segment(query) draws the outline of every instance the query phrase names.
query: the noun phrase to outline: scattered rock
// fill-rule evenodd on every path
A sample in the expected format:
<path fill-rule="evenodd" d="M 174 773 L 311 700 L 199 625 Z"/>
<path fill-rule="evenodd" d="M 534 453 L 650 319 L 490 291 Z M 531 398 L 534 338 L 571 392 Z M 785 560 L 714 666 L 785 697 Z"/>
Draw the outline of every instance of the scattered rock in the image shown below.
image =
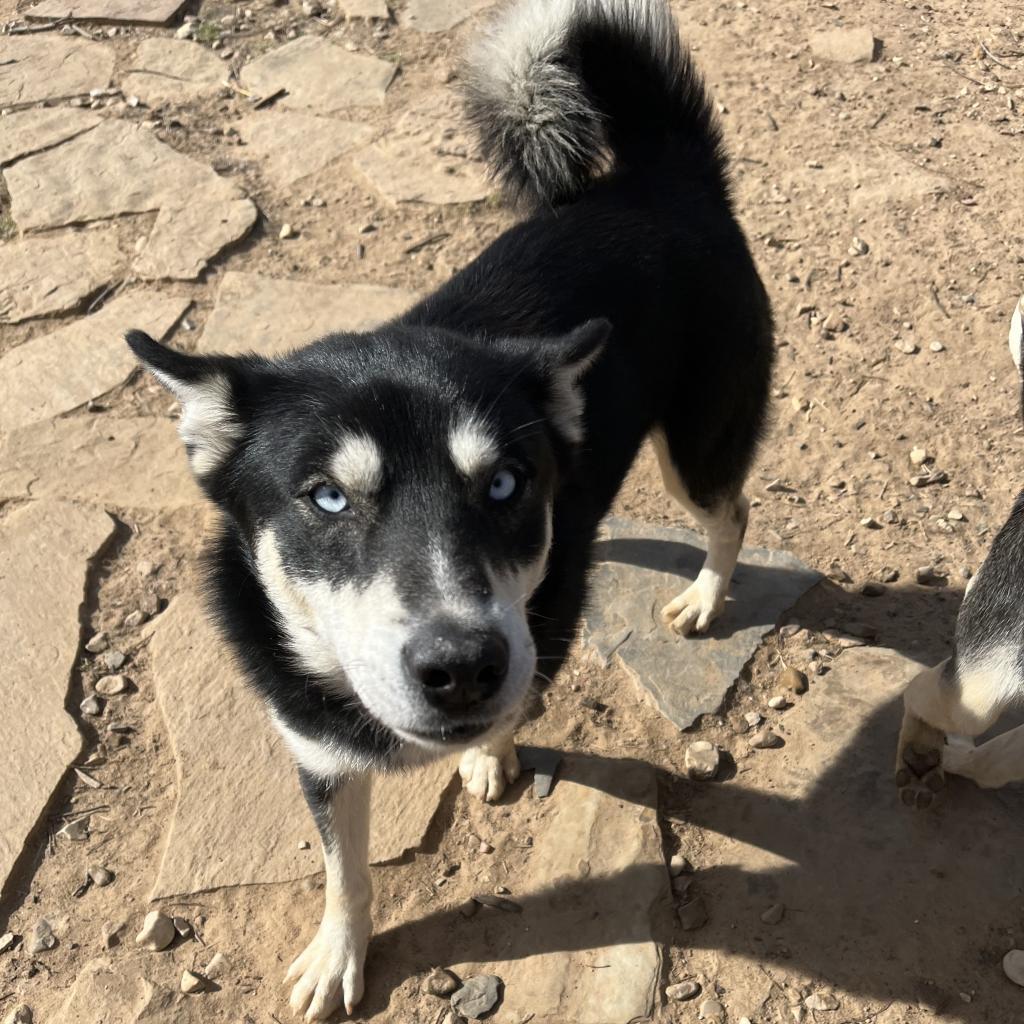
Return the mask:
<path fill-rule="evenodd" d="M 813 57 L 818 60 L 849 64 L 870 63 L 877 59 L 880 49 L 880 42 L 876 40 L 870 28 L 859 27 L 830 30 L 813 34 L 810 39 L 810 46 Z"/>
<path fill-rule="evenodd" d="M 95 689 L 98 694 L 107 697 L 122 694 L 128 691 L 129 685 L 127 678 L 121 674 L 102 676 L 95 684 Z M 124 656 L 121 652 L 110 652 L 118 654 L 123 662 Z"/>
<path fill-rule="evenodd" d="M 920 466 L 932 460 L 926 449 L 915 447 L 911 449 L 909 458 L 912 464 L 916 466 Z"/>
<path fill-rule="evenodd" d="M 105 867 L 97 865 L 93 865 L 88 868 L 87 875 L 97 887 L 104 887 L 110 884 L 114 881 L 114 875 L 110 870 Z"/>
<path fill-rule="evenodd" d="M 883 527 L 879 521 L 873 517 L 865 517 L 860 520 L 860 525 L 869 529 L 882 529 Z"/>
<path fill-rule="evenodd" d="M 946 577 L 937 571 L 933 565 L 918 567 L 915 571 L 915 580 L 919 585 L 928 586 L 940 586 L 946 584 Z"/>
<path fill-rule="evenodd" d="M 936 353 L 940 353 L 945 350 L 945 346 L 940 341 L 934 341 L 929 344 L 929 348 L 931 352 Z"/>
<path fill-rule="evenodd" d="M 691 980 L 687 980 L 682 982 L 666 986 L 665 993 L 666 998 L 676 1001 L 686 1001 L 694 998 L 701 993 L 701 986 L 698 982 Z"/>
<path fill-rule="evenodd" d="M 965 521 L 965 517 L 962 511 L 956 508 L 954 508 L 948 512 L 946 518 L 949 520 L 959 522 Z"/>
<path fill-rule="evenodd" d="M 743 719 L 747 727 L 756 729 L 764 719 L 761 713 L 756 711 L 751 711 L 744 714 Z"/>
<path fill-rule="evenodd" d="M 770 729 L 764 729 L 754 734 L 749 741 L 751 746 L 757 749 L 771 749 L 781 747 L 784 741 L 781 737 Z"/>
<path fill-rule="evenodd" d="M 141 930 L 136 937 L 136 944 L 154 952 L 166 949 L 174 940 L 176 933 L 174 925 L 171 919 L 159 911 L 154 910 L 147 914 Z"/>
<path fill-rule="evenodd" d="M 1002 961 L 1002 965 L 1004 972 L 1009 980 L 1020 986 L 1024 987 L 1024 950 L 1018 949 L 1014 949 L 1006 953 Z"/>
<path fill-rule="evenodd" d="M 286 222 L 281 226 L 279 233 L 279 238 L 283 240 L 294 238 L 296 234 L 295 230 L 291 224 Z"/>
<path fill-rule="evenodd" d="M 141 609 L 137 609 L 126 616 L 124 620 L 124 625 L 126 628 L 133 629 L 137 628 L 146 622 L 148 618 L 147 613 Z"/>
<path fill-rule="evenodd" d="M 518 749 L 520 765 L 522 771 L 534 770 L 533 793 L 537 799 L 545 799 L 550 795 L 561 758 L 560 751 L 545 747 L 523 746 Z"/>
<path fill-rule="evenodd" d="M 821 992 L 815 992 L 805 998 L 803 1003 L 806 1008 L 813 1011 L 817 1010 L 828 1011 L 833 1011 L 839 1009 L 839 1002 L 833 994 Z"/>
<path fill-rule="evenodd" d="M 6 1020 L 6 1024 L 33 1024 L 34 1017 L 31 1008 L 26 1004 L 20 1004 L 14 1008 L 11 1014 Z"/>
<path fill-rule="evenodd" d="M 425 993 L 440 997 L 446 997 L 450 996 L 459 989 L 461 984 L 459 980 L 452 972 L 442 968 L 434 968 L 423 982 L 422 989 Z"/>
<path fill-rule="evenodd" d="M 677 914 L 681 927 L 686 931 L 696 930 L 703 926 L 708 920 L 708 913 L 706 904 L 703 898 L 699 896 L 678 908 Z"/>
<path fill-rule="evenodd" d="M 25 943 L 27 952 L 34 955 L 53 949 L 58 945 L 58 939 L 54 934 L 50 923 L 42 917 L 35 924 Z"/>
<path fill-rule="evenodd" d="M 709 780 L 714 778 L 718 771 L 720 760 L 720 754 L 718 748 L 709 741 L 699 740 L 689 745 L 686 750 L 684 758 L 684 764 L 688 777 L 695 780 Z"/>
<path fill-rule="evenodd" d="M 785 907 L 783 903 L 775 904 L 770 907 L 760 915 L 761 921 L 766 924 L 773 925 L 780 923 L 785 915 Z"/>
<path fill-rule="evenodd" d="M 476 900 L 471 898 L 460 905 L 459 910 L 460 915 L 465 918 L 472 918 L 477 912 L 479 908 L 479 905 Z"/>
<path fill-rule="evenodd" d="M 767 703 L 769 707 L 774 710 L 782 710 L 789 706 L 789 700 L 783 695 L 777 695 L 770 698 Z"/>
<path fill-rule="evenodd" d="M 57 835 L 62 836 L 73 841 L 83 841 L 87 839 L 89 835 L 89 817 L 85 816 L 72 821 L 68 822 L 58 831 Z"/>
<path fill-rule="evenodd" d="M 109 644 L 108 638 L 106 633 L 101 631 L 93 635 L 85 645 L 86 652 L 97 654 L 106 650 Z"/>
<path fill-rule="evenodd" d="M 96 696 L 87 696 L 80 704 L 80 709 L 84 715 L 96 717 L 102 714 L 103 706 L 102 702 Z"/>
<path fill-rule="evenodd" d="M 206 983 L 204 978 L 198 974 L 187 969 L 183 971 L 180 982 L 180 990 L 186 994 L 196 994 L 204 991 L 206 987 Z"/>
<path fill-rule="evenodd" d="M 473 1019 L 479 1019 L 494 1009 L 500 999 L 502 988 L 502 980 L 494 975 L 479 975 L 467 979 L 461 988 L 451 996 L 451 1008 L 463 1016 Z"/>
<path fill-rule="evenodd" d="M 0 936 L 0 954 L 5 953 L 14 948 L 18 941 L 18 936 L 11 932 L 6 932 Z"/>
<path fill-rule="evenodd" d="M 175 930 L 178 935 L 183 938 L 189 938 L 193 933 L 193 929 L 191 923 L 186 919 L 180 916 L 173 916 L 172 921 Z"/>
<path fill-rule="evenodd" d="M 98 657 L 97 662 L 109 672 L 115 672 L 123 666 L 126 660 L 126 657 L 123 651 L 115 649 L 108 649 Z"/>
<path fill-rule="evenodd" d="M 855 255 L 859 256 L 866 255 L 870 250 L 869 244 L 857 236 L 854 236 L 851 243 L 849 250 L 850 255 Z"/>
<path fill-rule="evenodd" d="M 906 339 L 898 339 L 894 345 L 896 349 L 904 354 L 909 355 L 915 354 L 919 351 L 919 347 L 914 343 Z"/>
<path fill-rule="evenodd" d="M 204 973 L 207 979 L 214 980 L 225 975 L 231 966 L 223 953 L 217 952 L 211 959 L 205 968 Z"/>
<path fill-rule="evenodd" d="M 809 687 L 807 676 L 801 671 L 793 667 L 787 666 L 779 676 L 777 682 L 780 687 L 790 690 L 797 695 L 801 695 L 807 692 Z"/>
<path fill-rule="evenodd" d="M 703 1001 L 700 1005 L 698 1012 L 699 1019 L 719 1021 L 723 1020 L 725 1016 L 725 1009 L 722 1003 L 715 999 L 708 999 Z"/>
<path fill-rule="evenodd" d="M 669 870 L 670 876 L 674 878 L 685 873 L 692 873 L 694 869 L 691 863 L 687 857 L 681 853 L 677 853 L 672 856 L 669 865 Z"/>

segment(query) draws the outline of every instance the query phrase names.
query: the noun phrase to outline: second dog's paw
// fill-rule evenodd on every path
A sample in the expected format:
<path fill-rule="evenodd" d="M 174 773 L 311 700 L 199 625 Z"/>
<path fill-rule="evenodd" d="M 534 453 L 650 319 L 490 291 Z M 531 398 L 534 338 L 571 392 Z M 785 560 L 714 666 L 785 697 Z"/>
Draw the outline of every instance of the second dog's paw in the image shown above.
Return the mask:
<path fill-rule="evenodd" d="M 900 790 L 900 798 L 905 805 L 923 808 L 930 806 L 935 796 L 946 785 L 943 764 L 945 734 L 910 714 L 905 717 L 899 741 L 895 780 Z"/>
<path fill-rule="evenodd" d="M 460 761 L 459 771 L 465 790 L 484 802 L 494 802 L 502 796 L 507 785 L 516 781 L 520 774 L 520 766 L 514 746 L 510 744 L 507 749 L 498 754 L 485 747 L 476 747 L 466 750 Z"/>
<path fill-rule="evenodd" d="M 662 620 L 675 632 L 682 635 L 705 632 L 724 607 L 724 597 L 715 593 L 712 588 L 698 579 L 662 609 L 661 614 Z"/>
<path fill-rule="evenodd" d="M 363 971 L 369 935 L 361 936 L 358 931 L 343 924 L 324 921 L 312 941 L 292 963 L 285 978 L 285 983 L 293 985 L 289 1003 L 292 1011 L 310 1021 L 324 1020 L 343 1003 L 347 1013 L 351 1014 L 363 995 L 364 986 Z"/>

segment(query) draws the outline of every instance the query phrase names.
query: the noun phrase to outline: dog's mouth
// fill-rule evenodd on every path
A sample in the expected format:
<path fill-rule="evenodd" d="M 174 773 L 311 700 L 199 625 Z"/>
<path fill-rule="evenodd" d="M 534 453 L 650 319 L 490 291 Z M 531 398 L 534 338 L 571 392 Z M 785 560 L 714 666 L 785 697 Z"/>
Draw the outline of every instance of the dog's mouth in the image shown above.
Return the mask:
<path fill-rule="evenodd" d="M 487 733 L 493 726 L 492 722 L 485 723 L 466 723 L 443 725 L 433 729 L 421 730 L 402 729 L 402 732 L 409 738 L 418 742 L 434 745 L 459 745 L 467 743 Z"/>

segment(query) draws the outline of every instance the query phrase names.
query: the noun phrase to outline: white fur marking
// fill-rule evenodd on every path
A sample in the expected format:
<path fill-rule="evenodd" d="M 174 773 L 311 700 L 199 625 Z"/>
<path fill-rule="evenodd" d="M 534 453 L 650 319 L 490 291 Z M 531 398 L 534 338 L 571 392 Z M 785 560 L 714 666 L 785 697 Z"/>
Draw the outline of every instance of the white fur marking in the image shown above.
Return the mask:
<path fill-rule="evenodd" d="M 229 454 L 244 432 L 242 426 L 235 417 L 230 398 L 230 386 L 224 377 L 216 375 L 194 384 L 182 382 L 158 371 L 153 371 L 156 376 L 178 399 L 182 406 L 182 413 L 178 428 L 179 434 L 189 451 L 190 466 L 194 474 L 200 477 L 214 470 Z"/>
<path fill-rule="evenodd" d="M 1009 346 L 1011 354 L 1018 369 L 1022 369 L 1022 347 L 1024 347 L 1024 295 L 1019 301 L 1012 316 L 1009 337 Z"/>
<path fill-rule="evenodd" d="M 350 434 L 342 440 L 336 453 L 331 460 L 329 468 L 335 480 L 344 488 L 348 488 L 370 495 L 379 489 L 383 481 L 383 463 L 380 451 L 376 443 L 370 438 L 361 434 Z"/>
<path fill-rule="evenodd" d="M 451 458 L 458 471 L 467 478 L 471 478 L 492 465 L 498 456 L 498 448 L 492 433 L 480 419 L 471 415 L 460 420 L 452 429 L 449 435 L 449 449 Z"/>

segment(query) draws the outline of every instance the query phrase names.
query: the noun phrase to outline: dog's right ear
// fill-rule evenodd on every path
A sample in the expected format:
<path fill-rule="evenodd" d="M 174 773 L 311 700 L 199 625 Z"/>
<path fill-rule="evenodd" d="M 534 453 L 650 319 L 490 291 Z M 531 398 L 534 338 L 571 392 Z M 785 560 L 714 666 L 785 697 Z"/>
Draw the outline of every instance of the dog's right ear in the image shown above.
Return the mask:
<path fill-rule="evenodd" d="M 238 415 L 231 370 L 232 359 L 224 357 L 204 357 L 180 352 L 158 343 L 142 331 L 132 330 L 125 334 L 126 342 L 139 360 L 181 403 L 182 411 L 178 430 L 186 448 L 192 472 L 201 480 L 219 467 L 231 455 L 244 433 L 244 427 Z"/>

